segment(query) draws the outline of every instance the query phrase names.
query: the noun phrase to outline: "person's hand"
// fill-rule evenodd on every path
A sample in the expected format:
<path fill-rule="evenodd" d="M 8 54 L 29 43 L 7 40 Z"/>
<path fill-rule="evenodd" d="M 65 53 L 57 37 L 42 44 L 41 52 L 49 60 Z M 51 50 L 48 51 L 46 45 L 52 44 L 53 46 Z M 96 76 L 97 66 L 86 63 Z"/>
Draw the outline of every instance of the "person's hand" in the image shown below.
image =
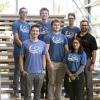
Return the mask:
<path fill-rule="evenodd" d="M 27 74 L 28 73 L 24 70 L 21 70 L 21 75 L 23 76 Z"/>
<path fill-rule="evenodd" d="M 90 64 L 88 67 L 88 71 L 94 71 L 94 64 Z"/>
<path fill-rule="evenodd" d="M 74 74 L 69 74 L 69 76 L 71 80 L 75 80 L 76 78 Z"/>
<path fill-rule="evenodd" d="M 52 62 L 50 62 L 46 65 L 48 65 L 49 69 L 53 69 L 53 65 Z"/>

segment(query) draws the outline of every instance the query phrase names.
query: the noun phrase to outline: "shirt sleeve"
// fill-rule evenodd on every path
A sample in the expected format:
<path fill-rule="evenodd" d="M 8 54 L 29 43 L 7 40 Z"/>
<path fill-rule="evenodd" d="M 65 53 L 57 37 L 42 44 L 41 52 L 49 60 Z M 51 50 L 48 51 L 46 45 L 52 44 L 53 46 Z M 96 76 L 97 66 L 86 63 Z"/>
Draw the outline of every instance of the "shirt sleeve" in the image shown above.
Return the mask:
<path fill-rule="evenodd" d="M 68 41 L 66 37 L 64 35 L 64 44 L 67 45 L 68 45 Z"/>
<path fill-rule="evenodd" d="M 18 33 L 18 25 L 15 21 L 12 26 L 12 29 L 13 33 Z"/>
<path fill-rule="evenodd" d="M 44 40 L 46 44 L 50 44 L 50 38 L 51 40 L 50 35 L 46 35 L 44 38 Z"/>
<path fill-rule="evenodd" d="M 92 40 L 91 45 L 91 50 L 97 50 L 98 49 L 96 39 L 94 37 L 90 39 L 92 39 L 91 42 Z"/>
<path fill-rule="evenodd" d="M 42 55 L 45 55 L 46 53 L 46 46 L 45 44 L 43 50 Z"/>

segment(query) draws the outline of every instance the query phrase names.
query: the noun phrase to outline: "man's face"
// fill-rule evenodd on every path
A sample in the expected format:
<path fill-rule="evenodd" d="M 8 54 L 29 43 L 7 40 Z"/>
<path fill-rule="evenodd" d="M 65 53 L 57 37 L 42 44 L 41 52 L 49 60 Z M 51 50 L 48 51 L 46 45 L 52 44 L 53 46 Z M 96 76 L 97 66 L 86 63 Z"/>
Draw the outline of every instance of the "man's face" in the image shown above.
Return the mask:
<path fill-rule="evenodd" d="M 21 19 L 25 19 L 27 17 L 27 13 L 28 13 L 27 9 L 22 9 L 19 13 Z"/>
<path fill-rule="evenodd" d="M 30 32 L 31 39 L 32 38 L 38 38 L 38 37 L 40 33 L 40 32 L 39 28 L 35 27 L 34 26 Z"/>
<path fill-rule="evenodd" d="M 81 22 L 80 24 L 81 32 L 87 32 L 89 28 L 89 26 L 87 22 Z"/>
<path fill-rule="evenodd" d="M 69 15 L 68 18 L 69 25 L 74 25 L 75 18 L 74 17 L 74 16 Z"/>
<path fill-rule="evenodd" d="M 44 10 L 40 12 L 41 19 L 43 20 L 47 20 L 49 16 L 49 12 L 45 10 Z"/>
<path fill-rule="evenodd" d="M 54 32 L 59 32 L 60 30 L 60 23 L 59 22 L 55 22 L 54 24 L 53 22 L 52 29 Z"/>

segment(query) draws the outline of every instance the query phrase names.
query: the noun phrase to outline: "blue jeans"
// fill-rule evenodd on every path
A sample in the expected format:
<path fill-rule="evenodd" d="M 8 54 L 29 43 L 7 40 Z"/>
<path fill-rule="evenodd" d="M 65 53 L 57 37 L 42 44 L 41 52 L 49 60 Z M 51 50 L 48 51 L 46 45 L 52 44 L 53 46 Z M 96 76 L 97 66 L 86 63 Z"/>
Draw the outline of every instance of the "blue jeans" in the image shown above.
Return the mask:
<path fill-rule="evenodd" d="M 28 74 L 28 73 L 25 75 L 23 76 L 26 77 L 26 83 L 25 87 L 26 87 L 25 91 L 24 100 L 31 100 L 32 99 L 31 97 L 32 89 L 32 85 L 34 88 L 34 96 L 33 100 L 40 100 L 40 94 L 43 82 L 44 76 L 44 74 L 43 73 L 37 74 Z"/>

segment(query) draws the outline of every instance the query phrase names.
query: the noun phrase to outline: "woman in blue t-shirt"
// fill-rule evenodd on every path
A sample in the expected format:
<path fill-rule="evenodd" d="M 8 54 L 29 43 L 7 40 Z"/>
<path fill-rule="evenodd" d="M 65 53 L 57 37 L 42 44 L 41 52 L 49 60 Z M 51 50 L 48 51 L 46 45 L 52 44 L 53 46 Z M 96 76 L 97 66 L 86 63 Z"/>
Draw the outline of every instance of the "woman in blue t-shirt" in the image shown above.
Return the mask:
<path fill-rule="evenodd" d="M 87 60 L 86 55 L 86 54 L 83 50 L 83 48 L 81 44 L 80 39 L 78 37 L 74 37 L 72 40 L 72 47 L 71 51 L 70 51 L 66 53 L 65 62 L 67 66 L 66 68 L 67 70 L 67 76 L 66 80 L 68 80 L 67 82 L 69 83 L 67 83 L 69 95 L 70 96 L 70 100 L 84 100 L 84 70 L 86 63 L 86 58 Z"/>

